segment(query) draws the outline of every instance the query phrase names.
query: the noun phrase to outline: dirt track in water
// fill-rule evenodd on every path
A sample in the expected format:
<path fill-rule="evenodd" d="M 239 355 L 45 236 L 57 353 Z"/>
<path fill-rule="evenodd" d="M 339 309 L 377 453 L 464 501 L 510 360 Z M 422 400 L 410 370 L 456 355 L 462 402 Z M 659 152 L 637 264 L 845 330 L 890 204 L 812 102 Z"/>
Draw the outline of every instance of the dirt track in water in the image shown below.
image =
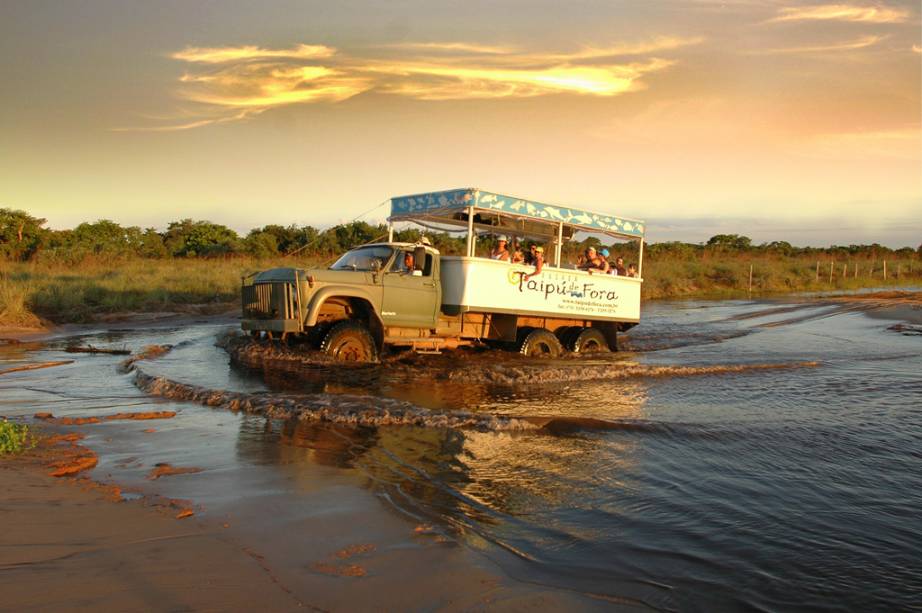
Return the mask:
<path fill-rule="evenodd" d="M 515 355 L 492 352 L 455 351 L 436 356 L 407 353 L 388 358 L 381 364 L 346 365 L 333 363 L 315 353 L 300 352 L 239 336 L 228 336 L 218 342 L 228 352 L 233 363 L 250 369 L 313 379 L 356 384 L 367 383 L 385 378 L 390 382 L 442 381 L 456 383 L 516 386 L 533 386 L 567 382 L 655 377 L 679 377 L 734 374 L 772 370 L 817 367 L 816 361 L 773 364 L 719 365 L 698 367 L 642 365 L 624 362 L 615 354 L 601 356 L 593 364 L 577 358 L 538 362 Z M 211 389 L 148 374 L 137 364 L 133 364 L 136 385 L 148 394 L 169 399 L 195 402 L 203 405 L 282 419 L 312 420 L 363 426 L 401 425 L 486 430 L 529 430 L 558 427 L 560 421 L 574 418 L 527 416 L 461 411 L 433 411 L 405 401 L 361 395 L 316 393 L 312 394 L 250 393 Z M 587 424 L 587 428 L 605 428 L 605 423 Z"/>

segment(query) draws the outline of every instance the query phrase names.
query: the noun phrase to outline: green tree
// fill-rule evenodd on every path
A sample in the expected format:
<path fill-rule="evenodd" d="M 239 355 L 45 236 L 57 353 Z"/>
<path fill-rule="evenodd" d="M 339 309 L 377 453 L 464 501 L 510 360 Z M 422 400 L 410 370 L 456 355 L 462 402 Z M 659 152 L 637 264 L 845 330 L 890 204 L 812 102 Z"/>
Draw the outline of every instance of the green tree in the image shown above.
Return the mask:
<path fill-rule="evenodd" d="M 737 251 L 742 251 L 750 249 L 751 245 L 751 239 L 745 236 L 734 234 L 720 234 L 712 237 L 707 241 L 707 246 L 718 250 Z"/>
<path fill-rule="evenodd" d="M 233 254 L 241 250 L 241 242 L 236 232 L 225 226 L 205 221 L 194 221 L 190 218 L 170 223 L 164 237 L 165 247 L 171 255 L 179 257 L 210 257 Z"/>
<path fill-rule="evenodd" d="M 44 237 L 48 231 L 41 227 L 46 223 L 46 219 L 36 218 L 24 211 L 5 208 L 0 208 L 0 257 L 7 259 L 25 260 L 31 257 L 42 245 Z"/>

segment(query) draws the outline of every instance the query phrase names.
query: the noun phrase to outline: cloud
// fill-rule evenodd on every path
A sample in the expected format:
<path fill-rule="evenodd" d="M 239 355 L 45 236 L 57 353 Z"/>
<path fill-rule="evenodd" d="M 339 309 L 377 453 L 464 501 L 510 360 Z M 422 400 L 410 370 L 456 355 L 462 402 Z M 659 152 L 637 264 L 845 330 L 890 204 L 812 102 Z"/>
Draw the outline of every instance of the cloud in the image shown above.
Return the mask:
<path fill-rule="evenodd" d="M 912 46 L 912 51 L 916 53 L 922 54 L 922 46 L 913 44 L 915 45 Z"/>
<path fill-rule="evenodd" d="M 456 42 L 443 43 L 433 42 L 408 42 L 388 45 L 384 47 L 400 49 L 427 50 L 445 52 L 456 52 L 486 54 L 502 54 L 509 53 L 513 50 L 509 47 L 505 47 Z"/>
<path fill-rule="evenodd" d="M 813 21 L 822 20 L 830 20 L 871 23 L 902 23 L 908 18 L 907 10 L 886 8 L 879 6 L 860 6 L 845 4 L 826 4 L 821 5 L 780 8 L 778 15 L 768 22 Z"/>
<path fill-rule="evenodd" d="M 274 58 L 279 59 L 307 59 L 328 58 L 335 54 L 335 49 L 322 45 L 310 45 L 300 44 L 291 49 L 267 49 L 255 46 L 205 48 L 201 47 L 188 47 L 178 52 L 171 54 L 171 58 L 189 62 L 212 64 Z"/>
<path fill-rule="evenodd" d="M 752 51 L 751 54 L 759 55 L 796 54 L 806 54 L 847 51 L 861 49 L 873 46 L 886 38 L 885 36 L 869 35 L 855 40 L 825 45 L 806 46 L 782 48 L 768 49 Z"/>
<path fill-rule="evenodd" d="M 173 131 L 244 119 L 281 106 L 324 102 L 337 103 L 368 91 L 432 101 L 441 100 L 517 98 L 556 94 L 610 97 L 646 88 L 642 77 L 667 68 L 676 62 L 653 55 L 702 42 L 701 38 L 658 37 L 647 41 L 581 49 L 570 53 L 544 53 L 523 51 L 505 47 L 459 42 L 438 43 L 426 42 L 385 45 L 390 52 L 368 57 L 345 54 L 327 46 L 302 44 L 284 50 L 251 46 L 229 47 L 188 47 L 169 56 L 191 66 L 180 78 L 177 96 L 197 109 L 170 125 L 137 128 L 154 131 Z M 631 61 L 618 60 L 618 56 L 631 56 Z"/>

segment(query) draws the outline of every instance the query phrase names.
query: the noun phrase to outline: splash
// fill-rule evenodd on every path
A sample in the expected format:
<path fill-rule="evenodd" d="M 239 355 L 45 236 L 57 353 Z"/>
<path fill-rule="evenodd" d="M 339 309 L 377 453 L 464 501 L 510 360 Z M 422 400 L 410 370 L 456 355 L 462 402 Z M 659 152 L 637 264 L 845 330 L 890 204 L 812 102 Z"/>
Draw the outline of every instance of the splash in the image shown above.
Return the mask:
<path fill-rule="evenodd" d="M 268 373 L 282 371 L 306 378 L 321 376 L 326 382 L 365 383 L 383 377 L 392 383 L 412 383 L 422 377 L 432 380 L 464 384 L 523 386 L 601 380 L 615 380 L 733 374 L 758 371 L 793 369 L 819 366 L 817 362 L 774 363 L 702 366 L 653 366 L 627 362 L 616 354 L 603 354 L 590 362 L 582 359 L 565 359 L 553 361 L 537 361 L 504 352 L 485 352 L 481 354 L 465 351 L 447 352 L 438 356 L 421 356 L 417 354 L 400 354 L 384 360 L 381 364 L 347 366 L 331 363 L 327 357 L 313 352 L 301 352 L 278 346 L 235 337 L 222 339 L 219 345 L 229 352 L 232 363 Z"/>

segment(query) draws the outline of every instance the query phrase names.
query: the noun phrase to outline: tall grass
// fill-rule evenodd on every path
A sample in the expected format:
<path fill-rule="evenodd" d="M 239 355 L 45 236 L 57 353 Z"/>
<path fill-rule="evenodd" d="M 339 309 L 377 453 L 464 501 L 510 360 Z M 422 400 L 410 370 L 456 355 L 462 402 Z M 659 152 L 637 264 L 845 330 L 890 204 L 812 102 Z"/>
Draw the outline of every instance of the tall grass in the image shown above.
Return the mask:
<path fill-rule="evenodd" d="M 278 258 L 266 260 L 240 258 L 210 259 L 176 259 L 160 260 L 137 259 L 118 261 L 87 260 L 76 266 L 50 263 L 0 263 L 0 326 L 38 326 L 43 318 L 54 323 L 87 322 L 100 315 L 131 312 L 192 311 L 198 312 L 230 308 L 238 301 L 240 280 L 243 275 L 275 266 L 307 267 L 317 262 L 301 258 Z M 820 256 L 820 274 L 817 280 L 815 256 L 790 257 L 762 254 L 705 254 L 685 258 L 661 256 L 645 258 L 643 269 L 643 298 L 648 299 L 702 296 L 728 297 L 748 295 L 750 264 L 752 268 L 752 290 L 755 295 L 796 292 L 848 290 L 866 287 L 922 285 L 922 263 L 918 260 L 888 261 L 888 279 L 883 279 L 882 262 L 863 259 L 834 261 L 830 280 L 830 256 Z M 847 265 L 847 274 L 843 276 L 843 265 Z M 853 275 L 857 263 L 858 277 Z"/>
<path fill-rule="evenodd" d="M 650 299 L 702 296 L 716 296 L 729 297 L 749 295 L 750 286 L 750 266 L 752 272 L 751 291 L 755 295 L 807 292 L 845 291 L 873 287 L 922 286 L 922 262 L 916 259 L 888 260 L 886 279 L 883 272 L 883 261 L 866 258 L 839 259 L 835 260 L 828 256 L 788 256 L 773 254 L 710 254 L 689 258 L 664 257 L 644 261 L 643 298 Z"/>

